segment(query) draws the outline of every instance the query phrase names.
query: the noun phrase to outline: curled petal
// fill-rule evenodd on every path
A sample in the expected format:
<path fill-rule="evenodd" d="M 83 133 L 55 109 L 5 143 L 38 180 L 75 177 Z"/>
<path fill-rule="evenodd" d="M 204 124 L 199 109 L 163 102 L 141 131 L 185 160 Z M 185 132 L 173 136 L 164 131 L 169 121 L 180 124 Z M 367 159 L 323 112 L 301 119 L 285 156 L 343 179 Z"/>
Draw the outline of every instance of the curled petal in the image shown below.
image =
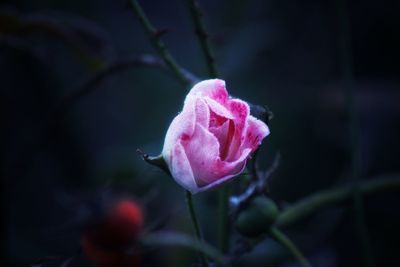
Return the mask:
<path fill-rule="evenodd" d="M 208 97 L 204 97 L 204 98 L 208 105 L 211 110 L 212 111 L 216 114 L 224 118 L 229 119 L 234 119 L 234 115 L 231 112 L 231 111 L 221 104 L 213 99 Z"/>
<path fill-rule="evenodd" d="M 247 118 L 249 116 L 250 110 L 249 106 L 246 102 L 239 99 L 231 99 L 229 102 L 229 109 L 234 116 L 236 120 L 239 120 L 240 122 L 244 122 Z"/>
<path fill-rule="evenodd" d="M 217 138 L 220 145 L 220 157 L 223 161 L 226 157 L 227 153 L 228 152 L 231 139 L 234 136 L 231 134 L 229 134 L 229 128 L 232 128 L 233 123 L 231 120 L 227 120 L 222 125 L 209 128 L 209 131 L 214 134 L 215 137 Z"/>
<path fill-rule="evenodd" d="M 264 138 L 270 134 L 270 131 L 268 127 L 265 123 L 260 120 L 259 120 L 252 116 L 249 116 L 248 120 L 248 124 L 245 135 L 244 141 L 242 144 L 242 148 L 249 148 L 253 151 L 255 151 L 259 146 Z"/>
<path fill-rule="evenodd" d="M 225 87 L 225 81 L 218 79 L 211 79 L 209 80 L 205 80 L 196 84 L 191 90 L 188 95 L 195 95 L 204 97 L 208 97 L 220 103 L 225 103 L 229 98 L 228 92 L 227 91 Z"/>
<path fill-rule="evenodd" d="M 241 154 L 240 148 L 244 140 L 244 132 L 247 126 L 247 120 L 249 116 L 250 109 L 247 103 L 241 100 L 237 99 L 233 99 L 229 101 L 229 108 L 234 116 L 234 124 L 235 124 L 233 137 L 232 137 L 226 159 L 228 161 L 233 161 L 238 158 Z"/>
<path fill-rule="evenodd" d="M 205 186 L 201 188 L 199 188 L 198 192 L 205 191 L 212 188 L 217 187 L 222 184 L 229 181 L 230 180 L 241 173 L 244 169 L 246 165 L 247 159 L 251 153 L 251 149 L 246 149 L 244 150 L 243 150 L 242 154 L 237 160 L 233 162 L 219 161 L 217 165 L 215 166 L 218 166 L 218 172 L 216 172 L 220 174 L 219 178 L 211 182 Z"/>

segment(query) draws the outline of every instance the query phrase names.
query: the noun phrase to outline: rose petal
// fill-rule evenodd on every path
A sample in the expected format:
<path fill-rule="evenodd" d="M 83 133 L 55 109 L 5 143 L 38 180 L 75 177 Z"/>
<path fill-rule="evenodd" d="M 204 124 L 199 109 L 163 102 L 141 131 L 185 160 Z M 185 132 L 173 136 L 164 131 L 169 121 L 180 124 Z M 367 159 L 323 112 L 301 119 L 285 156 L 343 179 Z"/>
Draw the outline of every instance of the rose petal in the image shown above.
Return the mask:
<path fill-rule="evenodd" d="M 207 128 L 209 127 L 210 119 L 210 111 L 208 106 L 205 100 L 201 98 L 195 97 L 195 99 L 193 100 L 195 103 L 195 121 L 204 127 Z M 188 97 L 191 98 L 193 97 Z"/>
<path fill-rule="evenodd" d="M 225 121 L 222 125 L 209 128 L 209 131 L 214 134 L 215 137 L 217 138 L 221 148 L 222 147 L 223 147 L 226 142 L 226 139 L 229 126 L 229 121 Z"/>
<path fill-rule="evenodd" d="M 245 102 L 239 99 L 231 99 L 228 104 L 228 107 L 230 111 L 234 117 L 236 123 L 235 124 L 239 125 L 244 125 L 248 116 L 249 116 L 250 110 L 249 105 Z"/>
<path fill-rule="evenodd" d="M 270 134 L 270 131 L 268 127 L 263 121 L 259 120 L 254 117 L 250 115 L 248 118 L 248 123 L 245 135 L 244 141 L 242 145 L 242 149 L 250 148 L 253 152 L 254 151 L 258 148 L 264 138 Z"/>
<path fill-rule="evenodd" d="M 222 104 L 226 102 L 229 98 L 228 93 L 225 87 L 225 81 L 218 79 L 212 79 L 208 80 L 205 80 L 200 82 L 195 85 L 194 86 L 189 93 L 189 95 L 207 96 L 216 101 Z"/>
<path fill-rule="evenodd" d="M 218 127 L 224 124 L 225 122 L 229 120 L 229 119 L 222 117 L 217 114 L 211 110 L 210 111 L 210 115 L 209 128 L 214 127 Z"/>
<path fill-rule="evenodd" d="M 205 100 L 212 111 L 218 115 L 227 119 L 234 119 L 234 115 L 231 113 L 229 109 L 215 100 L 209 97 L 204 97 Z"/>
<path fill-rule="evenodd" d="M 247 103 L 241 100 L 237 99 L 230 100 L 228 105 L 230 110 L 234 116 L 233 121 L 235 125 L 235 132 L 231 141 L 226 159 L 228 161 L 235 161 L 239 157 L 241 152 L 240 149 L 243 139 L 244 132 L 247 125 L 246 125 L 248 117 L 249 117 L 250 109 Z"/>
<path fill-rule="evenodd" d="M 205 191 L 212 188 L 217 187 L 230 180 L 241 173 L 244 169 L 246 165 L 247 158 L 248 158 L 251 152 L 251 149 L 245 149 L 237 160 L 233 162 L 219 161 L 218 166 L 218 171 L 221 176 L 218 176 L 219 178 L 202 187 L 198 189 L 198 193 L 199 192 Z"/>
<path fill-rule="evenodd" d="M 213 167 L 219 159 L 219 144 L 217 138 L 205 128 L 201 124 L 196 124 L 195 130 L 193 135 L 189 141 L 181 143 L 184 147 L 193 172 L 194 174 L 194 178 L 198 186 L 203 186 L 216 178 L 215 174 L 213 172 Z"/>
<path fill-rule="evenodd" d="M 234 124 L 231 119 L 226 121 L 222 125 L 215 127 L 211 127 L 210 126 L 209 131 L 215 135 L 220 145 L 219 153 L 221 160 L 225 160 L 227 156 L 229 149 L 230 144 L 233 137 L 234 131 Z"/>
<path fill-rule="evenodd" d="M 169 127 L 165 138 L 163 150 L 162 154 L 167 157 L 175 143 L 182 139 L 186 139 L 190 138 L 193 134 L 195 127 L 196 121 L 205 127 L 208 127 L 210 118 L 209 110 L 207 105 L 204 100 L 197 97 L 187 96 L 185 100 L 184 106 L 182 112 L 177 115 L 172 122 Z"/>
<path fill-rule="evenodd" d="M 186 189 L 193 193 L 198 192 L 198 187 L 194 179 L 193 172 L 185 151 L 184 147 L 182 146 L 181 142 L 177 142 L 175 146 L 172 150 L 171 155 L 169 158 L 170 160 L 169 164 L 171 173 L 176 182 Z"/>

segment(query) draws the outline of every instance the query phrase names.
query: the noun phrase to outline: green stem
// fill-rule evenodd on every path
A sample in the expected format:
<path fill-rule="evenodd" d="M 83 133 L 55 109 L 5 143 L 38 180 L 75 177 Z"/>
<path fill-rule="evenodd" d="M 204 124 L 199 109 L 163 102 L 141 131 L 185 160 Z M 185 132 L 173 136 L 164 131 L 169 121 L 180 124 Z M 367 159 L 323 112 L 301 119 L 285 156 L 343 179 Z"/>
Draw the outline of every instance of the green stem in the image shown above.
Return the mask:
<path fill-rule="evenodd" d="M 341 203 L 354 197 L 354 185 L 347 185 L 338 188 L 319 192 L 307 197 L 281 212 L 277 220 L 276 225 L 281 228 L 296 224 L 297 222 L 318 211 L 332 205 Z M 363 195 L 393 190 L 400 190 L 400 178 L 398 177 L 377 178 L 373 180 L 361 182 L 359 183 L 358 188 L 359 193 Z"/>
<path fill-rule="evenodd" d="M 311 267 L 311 265 L 292 241 L 283 233 L 278 229 L 274 227 L 273 226 L 270 230 L 270 235 L 279 243 L 287 249 L 300 264 L 304 267 Z"/>
<path fill-rule="evenodd" d="M 130 2 L 132 7 L 142 26 L 146 32 L 150 41 L 155 49 L 159 54 L 166 64 L 176 76 L 185 86 L 189 86 L 193 84 L 193 78 L 189 75 L 187 71 L 180 67 L 172 56 L 169 52 L 165 45 L 161 40 L 162 32 L 158 31 L 152 24 L 147 17 L 137 0 L 131 0 Z"/>
<path fill-rule="evenodd" d="M 221 190 L 218 195 L 219 199 L 218 206 L 218 235 L 219 233 L 218 240 L 218 244 L 221 251 L 225 253 L 229 252 L 229 227 L 230 229 L 229 220 L 229 205 L 230 187 L 229 185 L 225 185 Z"/>
<path fill-rule="evenodd" d="M 215 60 L 209 41 L 209 36 L 205 29 L 204 23 L 202 19 L 202 13 L 196 0 L 188 0 L 188 4 L 191 15 L 194 25 L 196 34 L 199 40 L 203 53 L 205 57 L 210 78 L 214 78 L 218 77 L 218 72 L 215 64 Z"/>
<path fill-rule="evenodd" d="M 203 242 L 203 240 L 199 224 L 197 218 L 193 203 L 192 196 L 192 195 L 189 191 L 185 190 L 185 192 L 186 200 L 190 215 L 195 232 L 197 238 L 199 242 Z M 202 253 L 200 253 L 200 257 L 201 263 L 203 267 L 208 267 L 208 262 L 206 256 Z"/>
<path fill-rule="evenodd" d="M 349 116 L 349 141 L 351 144 L 351 175 L 353 183 L 353 205 L 357 232 L 363 251 L 364 261 L 365 265 L 370 267 L 374 266 L 374 262 L 373 257 L 371 243 L 365 221 L 362 197 L 359 190 L 359 186 L 362 161 L 361 153 L 360 128 L 359 114 L 358 113 L 356 99 L 356 93 L 354 83 L 353 60 L 351 50 L 351 29 L 347 4 L 347 0 L 338 1 L 338 14 L 341 31 L 340 55 L 341 63 L 342 78 L 347 99 L 348 112 Z"/>

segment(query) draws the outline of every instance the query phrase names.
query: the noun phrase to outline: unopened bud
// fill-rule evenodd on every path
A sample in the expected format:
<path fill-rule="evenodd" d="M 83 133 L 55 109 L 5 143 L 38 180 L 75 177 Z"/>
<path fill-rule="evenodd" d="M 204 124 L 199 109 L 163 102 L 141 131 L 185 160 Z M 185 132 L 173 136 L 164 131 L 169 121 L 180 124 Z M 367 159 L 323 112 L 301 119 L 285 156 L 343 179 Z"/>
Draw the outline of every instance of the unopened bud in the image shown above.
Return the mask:
<path fill-rule="evenodd" d="M 270 199 L 266 197 L 262 196 L 258 196 L 251 200 L 247 207 L 244 208 L 239 214 L 235 225 L 238 232 L 245 236 L 250 237 L 256 237 L 262 234 L 267 232 L 270 227 L 275 221 L 279 213 L 279 211 L 275 203 Z"/>

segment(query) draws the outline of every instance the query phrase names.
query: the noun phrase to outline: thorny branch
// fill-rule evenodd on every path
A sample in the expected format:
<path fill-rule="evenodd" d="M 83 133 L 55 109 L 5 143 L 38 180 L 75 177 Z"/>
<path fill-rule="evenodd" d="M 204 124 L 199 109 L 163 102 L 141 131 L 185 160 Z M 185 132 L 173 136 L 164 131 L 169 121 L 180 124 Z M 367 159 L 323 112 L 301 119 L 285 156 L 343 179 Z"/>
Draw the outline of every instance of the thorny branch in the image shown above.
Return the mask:
<path fill-rule="evenodd" d="M 203 15 L 201 11 L 197 0 L 188 0 L 188 4 L 191 15 L 194 25 L 196 34 L 198 38 L 205 57 L 210 78 L 216 78 L 218 75 L 217 66 L 216 68 L 215 60 L 209 41 L 209 36 L 205 29 L 205 26 L 202 17 Z"/>
<path fill-rule="evenodd" d="M 165 63 L 172 71 L 175 75 L 184 85 L 188 87 L 193 84 L 196 79 L 188 72 L 180 66 L 172 56 L 168 50 L 165 45 L 161 40 L 161 36 L 164 31 L 157 30 L 149 20 L 146 15 L 139 3 L 135 0 L 130 0 L 131 7 L 138 18 L 148 37 L 151 43 L 154 48 L 158 53 Z"/>

